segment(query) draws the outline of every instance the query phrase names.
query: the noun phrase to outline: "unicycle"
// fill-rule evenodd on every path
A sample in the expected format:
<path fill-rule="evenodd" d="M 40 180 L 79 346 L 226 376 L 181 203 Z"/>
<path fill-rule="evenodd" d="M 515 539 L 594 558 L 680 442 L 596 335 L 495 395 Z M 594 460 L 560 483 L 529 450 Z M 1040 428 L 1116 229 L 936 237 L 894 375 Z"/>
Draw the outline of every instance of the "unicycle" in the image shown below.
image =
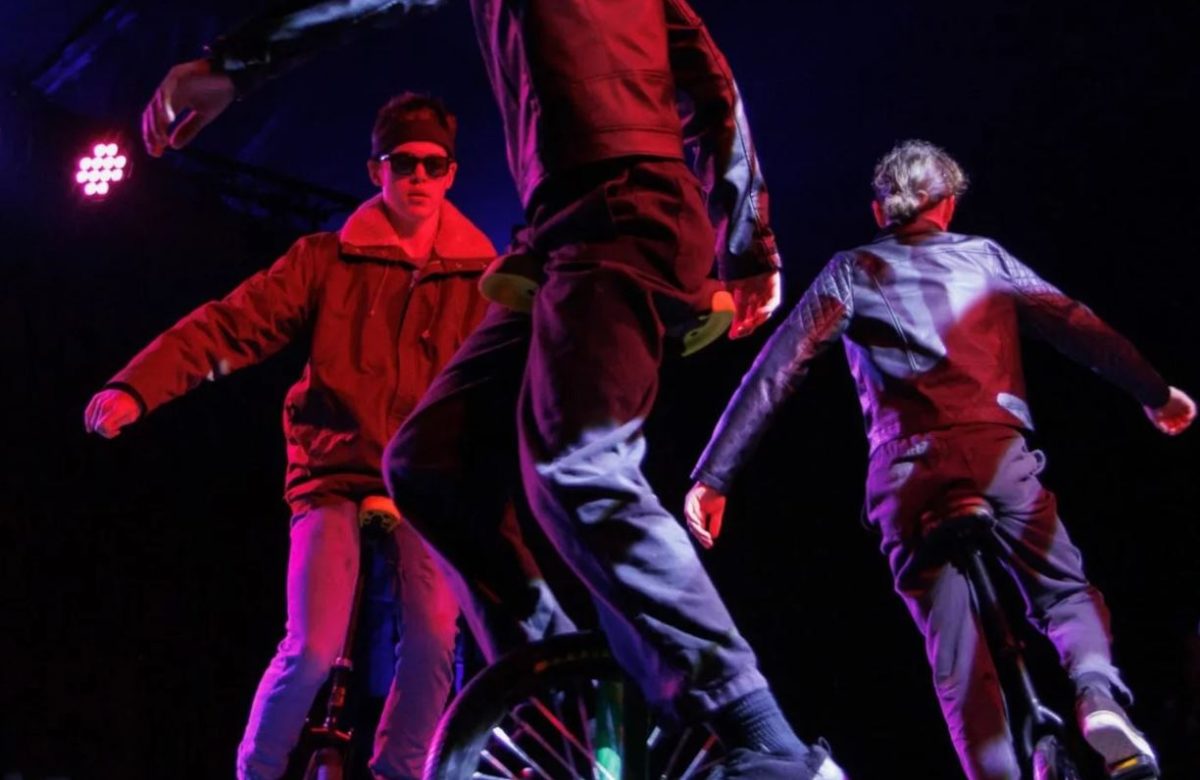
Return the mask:
<path fill-rule="evenodd" d="M 353 671 L 352 657 L 368 572 L 367 562 L 375 547 L 387 541 L 400 519 L 393 503 L 385 497 L 371 496 L 361 503 L 358 515 L 360 534 L 360 563 L 345 638 L 330 675 L 330 689 L 326 700 L 324 717 L 320 722 L 310 723 L 307 728 L 308 741 L 312 746 L 312 753 L 303 776 L 304 780 L 345 780 L 351 776 L 350 761 L 353 732 L 346 721 L 346 704 Z"/>
<path fill-rule="evenodd" d="M 1083 780 L 1083 776 L 1069 750 L 1063 718 L 1042 702 L 1027 667 L 1021 644 L 1013 634 L 1005 605 L 998 594 L 990 572 L 996 520 L 991 505 L 981 496 L 966 495 L 947 498 L 921 517 L 925 554 L 947 560 L 962 572 L 969 584 L 978 616 L 999 677 L 1009 720 L 1024 776 L 1036 780 Z"/>
<path fill-rule="evenodd" d="M 429 751 L 424 780 L 649 780 L 653 778 L 684 780 L 704 777 L 724 755 L 717 737 L 705 725 L 671 731 L 655 726 L 638 688 L 621 670 L 600 633 L 584 632 L 556 636 L 515 650 L 481 672 L 461 691 L 442 718 Z"/>

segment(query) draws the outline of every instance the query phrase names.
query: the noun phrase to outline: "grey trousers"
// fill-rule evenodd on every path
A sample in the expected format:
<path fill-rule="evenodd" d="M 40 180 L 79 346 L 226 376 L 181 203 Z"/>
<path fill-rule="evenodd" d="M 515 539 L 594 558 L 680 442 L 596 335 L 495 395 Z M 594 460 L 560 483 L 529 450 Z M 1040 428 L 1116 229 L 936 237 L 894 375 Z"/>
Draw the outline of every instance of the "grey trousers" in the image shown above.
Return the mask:
<path fill-rule="evenodd" d="M 973 610 L 966 578 L 954 567 L 920 555 L 920 516 L 947 490 L 974 490 L 991 502 L 996 512 L 1001 564 L 1011 572 L 1023 597 L 1029 619 L 1054 644 L 1064 669 L 1074 679 L 1091 672 L 1106 676 L 1116 693 L 1129 693 L 1111 659 L 1108 612 L 1101 594 L 1085 579 L 1080 551 L 1074 546 L 1058 516 L 1054 495 L 1037 478 L 1046 463 L 1042 452 L 1029 449 L 1020 431 L 1001 425 L 976 423 L 899 439 L 880 446 L 871 456 L 867 489 L 867 518 L 882 534 L 881 550 L 886 556 L 898 591 L 923 635 L 937 695 L 962 766 L 971 780 L 1021 777 L 994 665 Z"/>
<path fill-rule="evenodd" d="M 712 262 L 712 234 L 696 182 L 679 161 L 617 161 L 572 178 L 571 192 L 546 198 L 532 220 L 536 249 L 547 257 L 546 281 L 537 296 L 532 317 L 493 309 L 445 368 L 389 445 L 382 468 L 396 504 L 450 567 L 463 609 L 482 645 L 493 653 L 552 632 L 565 623 L 523 544 L 505 520 L 504 505 L 519 477 L 540 528 L 592 595 L 613 653 L 663 719 L 687 721 L 704 719 L 737 698 L 767 686 L 751 648 L 738 631 L 679 521 L 661 505 L 640 469 L 646 447 L 641 428 L 657 392 L 663 328 L 655 302 L 660 295 L 686 301 L 697 294 Z"/>

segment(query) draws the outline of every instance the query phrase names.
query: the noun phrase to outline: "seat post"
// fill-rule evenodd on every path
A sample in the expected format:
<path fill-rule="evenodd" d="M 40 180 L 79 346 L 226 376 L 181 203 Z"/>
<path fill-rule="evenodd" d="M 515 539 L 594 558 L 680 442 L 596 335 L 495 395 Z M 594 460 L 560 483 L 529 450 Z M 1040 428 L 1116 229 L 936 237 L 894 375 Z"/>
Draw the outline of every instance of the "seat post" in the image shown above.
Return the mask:
<path fill-rule="evenodd" d="M 1007 610 L 996 589 L 989 564 L 995 542 L 993 530 L 997 522 L 990 505 L 984 498 L 971 496 L 944 503 L 940 509 L 929 512 L 923 520 L 926 543 L 945 552 L 945 556 L 967 579 L 973 595 L 975 610 L 1004 691 L 1011 725 L 1026 763 L 1031 760 L 1037 737 L 1048 731 L 1060 733 L 1063 725 L 1061 718 L 1042 704 L 1030 676 L 1020 644 L 1013 633 Z"/>

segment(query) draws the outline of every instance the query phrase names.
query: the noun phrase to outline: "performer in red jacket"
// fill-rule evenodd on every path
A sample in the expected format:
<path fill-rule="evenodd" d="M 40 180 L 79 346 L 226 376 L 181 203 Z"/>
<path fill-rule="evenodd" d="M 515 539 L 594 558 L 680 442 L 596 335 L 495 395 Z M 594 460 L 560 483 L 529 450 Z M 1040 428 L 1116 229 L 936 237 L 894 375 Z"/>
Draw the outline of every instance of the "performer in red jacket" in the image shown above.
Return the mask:
<path fill-rule="evenodd" d="M 430 381 L 481 319 L 486 303 L 477 291 L 479 276 L 496 253 L 488 239 L 445 198 L 458 170 L 454 159 L 455 119 L 438 100 L 408 94 L 389 101 L 379 112 L 373 134 L 369 174 L 381 192 L 356 209 L 339 232 L 304 236 L 274 265 L 250 278 L 223 299 L 204 304 L 153 341 L 108 383 L 86 408 L 86 428 L 109 438 L 157 407 L 198 385 L 269 357 L 301 332 L 312 329 L 312 350 L 302 376 L 288 392 L 283 408 L 288 457 L 286 496 L 293 513 L 287 587 L 287 632 L 259 687 L 238 757 L 239 778 L 275 778 L 282 774 L 317 690 L 326 678 L 343 642 L 359 564 L 358 511 L 364 498 L 387 495 L 378 466 L 388 439 L 414 408 Z M 399 605 L 404 632 L 396 650 L 396 673 L 377 732 L 371 770 L 382 778 L 419 778 L 428 742 L 449 692 L 458 609 L 445 581 L 411 525 L 402 521 L 393 531 L 398 552 Z"/>

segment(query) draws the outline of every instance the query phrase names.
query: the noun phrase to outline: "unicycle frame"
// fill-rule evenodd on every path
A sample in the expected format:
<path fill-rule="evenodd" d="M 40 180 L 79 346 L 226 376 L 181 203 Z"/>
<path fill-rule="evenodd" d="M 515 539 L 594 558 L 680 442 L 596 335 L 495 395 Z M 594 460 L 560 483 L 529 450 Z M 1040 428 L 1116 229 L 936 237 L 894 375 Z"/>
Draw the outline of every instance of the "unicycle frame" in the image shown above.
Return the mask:
<path fill-rule="evenodd" d="M 1053 737 L 1066 749 L 1066 731 L 1062 717 L 1043 703 L 1027 666 L 1022 645 L 1013 632 L 1009 617 L 1009 608 L 998 592 L 992 574 L 996 560 L 995 516 L 993 507 L 981 496 L 965 496 L 945 501 L 922 516 L 922 529 L 927 555 L 933 555 L 950 563 L 965 576 L 972 594 L 973 607 L 982 627 L 987 647 L 996 668 L 1004 698 L 1006 713 L 1024 775 L 1032 778 L 1035 748 L 1044 737 Z"/>
<path fill-rule="evenodd" d="M 345 634 L 340 652 L 331 669 L 329 691 L 325 704 L 325 714 L 320 723 L 308 725 L 306 730 L 312 747 L 311 756 L 304 774 L 304 780 L 341 780 L 347 773 L 350 762 L 353 729 L 345 722 L 346 706 L 354 669 L 353 656 L 366 583 L 369 573 L 368 563 L 378 544 L 384 541 L 400 520 L 388 498 L 372 497 L 361 503 L 358 516 L 360 537 L 359 550 L 359 566 Z"/>

